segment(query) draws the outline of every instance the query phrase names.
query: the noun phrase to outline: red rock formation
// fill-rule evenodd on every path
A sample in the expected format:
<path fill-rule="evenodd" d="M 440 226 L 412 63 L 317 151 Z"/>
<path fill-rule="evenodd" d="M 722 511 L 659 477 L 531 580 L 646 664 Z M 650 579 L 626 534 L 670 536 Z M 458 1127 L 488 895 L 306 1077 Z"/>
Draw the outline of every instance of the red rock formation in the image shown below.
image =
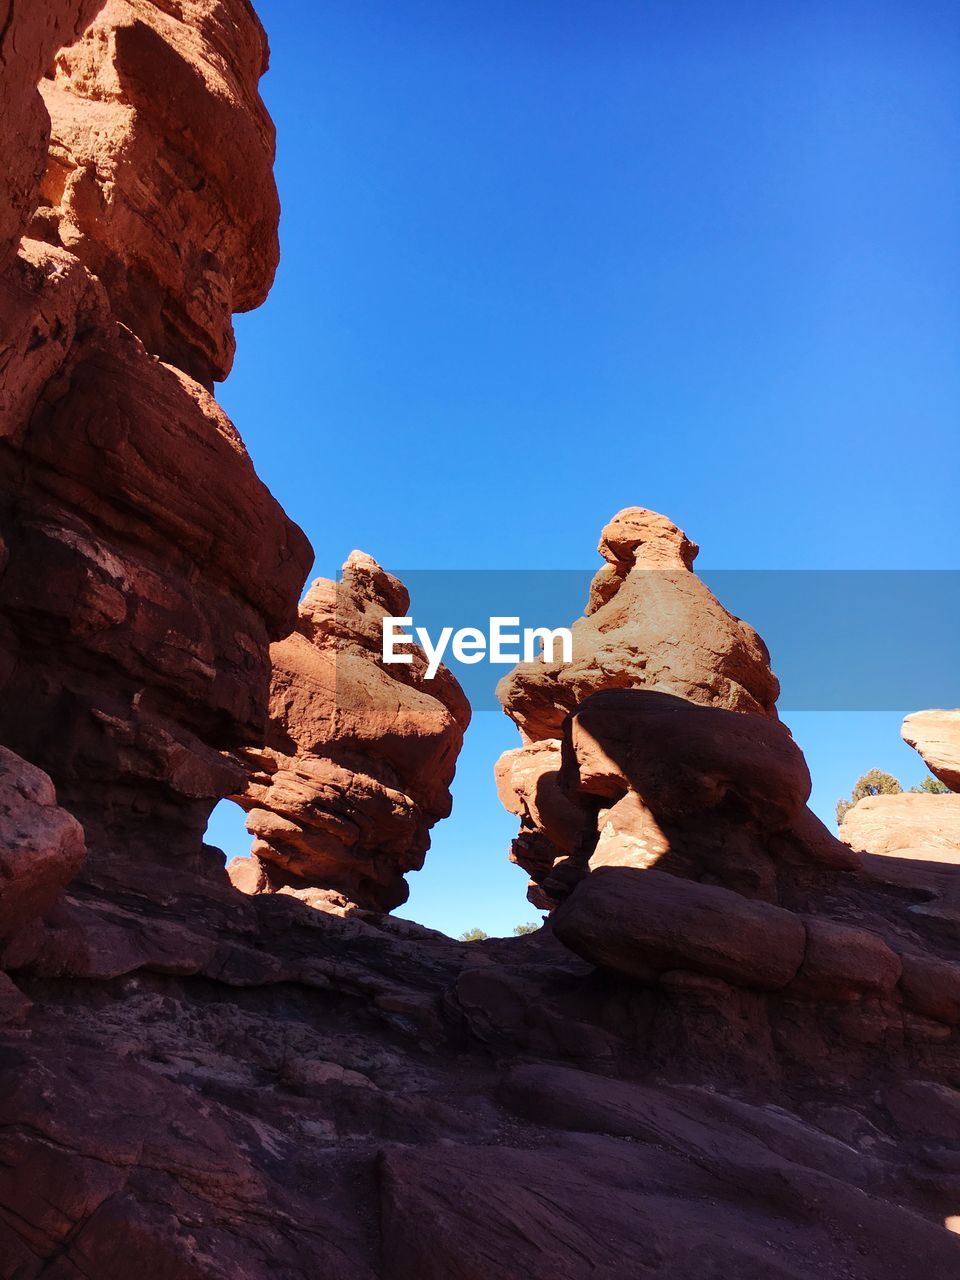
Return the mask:
<path fill-rule="evenodd" d="M 628 508 L 618 513 L 602 531 L 598 549 L 606 562 L 593 579 L 585 615 L 573 624 L 573 661 L 522 663 L 501 680 L 497 692 L 505 711 L 519 727 L 525 743 L 560 737 L 564 717 L 588 695 L 610 688 L 652 688 L 681 696 L 697 703 L 774 717 L 779 685 L 771 672 L 768 650 L 752 627 L 730 614 L 691 569 L 699 549 L 676 525 L 657 513 L 641 508 Z"/>
<path fill-rule="evenodd" d="M 85 261 L 63 248 L 26 239 L 0 278 L 0 461 L 0 738 L 51 775 L 62 804 L 84 822 L 91 852 L 89 875 L 120 861 L 135 879 L 159 861 L 184 867 L 210 866 L 200 849 L 207 816 L 216 800 L 236 788 L 242 770 L 222 752 L 263 739 L 270 641 L 288 633 L 311 551 L 261 483 L 234 428 L 208 392 L 180 368 L 161 363 L 144 348 L 131 308 L 142 304 L 145 321 L 152 305 L 135 266 L 127 262 L 129 295 L 84 240 Z M 236 45 L 238 73 L 250 100 L 265 56 L 261 28 L 244 4 L 209 3 L 187 25 L 151 3 L 132 7 L 112 0 L 72 51 L 59 54 L 57 99 L 82 87 L 87 96 L 75 117 L 78 143 L 119 156 L 127 144 L 110 131 L 117 119 L 133 119 L 149 141 L 148 114 L 125 97 L 130 49 L 168 79 L 143 88 L 156 98 L 156 126 L 174 138 L 167 102 L 191 113 L 192 182 L 162 148 L 141 147 L 124 181 L 156 212 L 167 183 L 194 192 L 179 212 L 203 237 L 206 224 L 220 226 L 223 270 L 258 271 L 262 293 L 275 259 L 276 199 L 269 173 L 273 142 L 256 106 L 246 132 L 235 123 L 237 144 L 248 148 L 245 171 L 265 174 L 269 192 L 224 206 L 219 189 L 238 153 L 224 154 L 227 121 L 242 114 L 239 96 L 230 109 L 208 66 Z M 137 253 L 119 170 L 94 220 L 96 232 Z M 28 145 L 41 145 L 33 100 L 18 123 Z M 201 258 L 185 255 L 191 289 L 216 274 L 197 270 Z M 82 11 L 74 5 L 71 18 L 51 19 L 50 35 L 72 30 Z M 9 36 L 18 50 L 36 45 L 28 25 L 24 38 Z M 166 252 L 186 243 L 170 226 Z"/>
<path fill-rule="evenodd" d="M 906 793 L 891 795 L 867 796 L 848 810 L 840 827 L 840 838 L 855 850 L 879 855 L 886 854 L 945 862 L 960 861 L 960 796 Z"/>
<path fill-rule="evenodd" d="M 36 207 L 40 180 L 45 168 L 50 122 L 37 85 L 58 49 L 77 37 L 100 7 L 104 0 L 49 0 L 29 6 L 29 12 L 15 12 L 17 0 L 0 0 L 0 64 L 3 74 L 3 110 L 0 120 L 0 149 L 4 158 L 4 181 L 0 194 L 0 269 L 13 251 Z"/>
<path fill-rule="evenodd" d="M 668 838 L 627 782 L 615 783 L 617 805 L 602 805 L 598 832 L 598 805 L 585 797 L 612 793 L 563 783 L 560 771 L 562 734 L 574 709 L 603 691 L 647 689 L 664 697 L 643 702 L 646 717 L 660 713 L 648 729 L 663 756 L 655 771 L 663 802 L 672 769 L 685 806 L 700 809 L 698 843 L 714 850 L 728 880 L 736 863 L 741 887 L 753 895 L 770 896 L 775 861 L 757 848 L 729 857 L 731 842 L 743 846 L 737 787 L 724 770 L 736 765 L 738 785 L 755 797 L 762 791 L 769 817 L 789 802 L 794 841 L 801 840 L 811 857 L 829 861 L 844 860 L 837 843 L 804 807 L 810 789 L 806 767 L 787 730 L 777 724 L 775 702 L 779 689 L 764 643 L 750 625 L 732 616 L 691 570 L 698 548 L 669 519 L 642 508 L 627 508 L 606 525 L 598 547 L 607 562 L 593 580 L 586 615 L 573 625 L 573 663 L 520 663 L 497 688 L 504 709 L 518 725 L 525 745 L 503 755 L 496 768 L 500 799 L 522 822 L 510 856 L 531 875 L 529 898 L 540 907 L 554 907 L 583 874 L 587 864 L 653 865 L 669 847 Z M 717 710 L 722 731 L 710 717 L 683 716 L 679 700 Z M 579 752 L 589 735 L 578 710 L 573 717 Z M 690 753 L 706 749 L 709 759 L 694 779 Z M 605 701 L 601 719 L 617 707 L 638 704 Z M 730 746 L 706 743 L 707 733 L 719 734 Z M 716 825 L 731 833 L 717 840 Z"/>
<path fill-rule="evenodd" d="M 47 776 L 5 748 L 0 746 L 0 938 L 5 938 L 48 909 L 64 887 L 79 871 L 85 856 L 83 832 L 78 822 L 57 805 L 53 784 Z"/>
<path fill-rule="evenodd" d="M 932 774 L 943 782 L 951 791 L 960 792 L 960 710 L 926 710 L 905 717 L 901 732 L 902 738 L 920 754 Z"/>
<path fill-rule="evenodd" d="M 0 408 L 0 739 L 26 758 L 0 760 L 0 1280 L 86 1276 L 90 1280 L 316 1280 L 620 1280 L 623 1276 L 763 1280 L 905 1280 L 960 1272 L 960 1239 L 942 1225 L 956 1214 L 960 1095 L 954 1087 L 960 1027 L 959 871 L 924 862 L 925 887 L 895 879 L 901 859 L 880 857 L 886 875 L 838 869 L 804 815 L 806 768 L 764 701 L 770 674 L 722 655 L 723 675 L 699 701 L 668 681 L 691 676 L 665 659 L 666 688 L 604 691 L 573 706 L 560 737 L 535 744 L 514 794 L 551 839 L 576 826 L 586 860 L 607 840 L 604 864 L 583 877 L 557 912 L 558 932 L 590 958 L 582 961 L 545 929 L 531 936 L 462 945 L 405 921 L 361 911 L 342 919 L 286 893 L 240 894 L 201 868 L 199 826 L 214 797 L 240 784 L 224 750 L 265 743 L 268 643 L 291 627 L 308 549 L 258 482 L 234 430 L 189 374 L 147 354 L 157 298 L 145 288 L 145 325 L 123 327 L 112 308 L 134 304 L 142 283 L 93 279 L 87 262 L 58 245 L 27 243 L 4 278 Z M 327 593 L 306 606 L 274 699 L 302 738 L 284 758 L 323 760 L 332 816 L 341 816 L 350 783 L 328 765 L 377 782 L 355 813 L 381 831 L 385 766 L 396 769 L 400 844 L 421 830 L 406 801 L 426 815 L 442 809 L 461 714 L 452 686 L 430 706 L 415 671 L 386 674 L 371 659 L 368 628 L 399 588 L 371 564 L 352 564 L 344 619 Z M 205 76 L 213 40 L 204 15 L 221 14 L 224 61 L 247 86 L 252 19 L 244 8 L 165 1 L 135 10 L 164 43 L 158 66 L 194 55 Z M 171 135 L 204 129 L 178 70 L 142 111 Z M 5 74 L 0 123 L 39 156 L 36 102 Z M 115 122 L 108 89 L 124 39 L 104 26 L 82 54 Z M 7 9 L 0 48 L 25 54 L 37 12 L 66 13 L 56 2 Z M 91 847 L 87 867 L 52 901 L 81 855 L 80 836 L 33 765 L 44 765 L 66 810 L 82 815 Z M 337 692 L 330 735 L 331 650 L 345 668 L 346 700 Z M 732 644 L 762 657 L 707 601 L 707 611 Z M 637 849 L 660 838 L 670 844 L 650 870 Z M 72 155 L 100 154 L 78 125 Z M 561 765 L 530 789 L 538 758 Z M 374 692 L 393 694 L 397 727 Z M 145 168 L 145 189 L 168 190 Z M 76 61 L 62 71 L 77 92 Z"/>
<path fill-rule="evenodd" d="M 308 900 L 342 911 L 352 904 L 375 910 L 389 910 L 407 899 L 404 873 L 422 867 L 432 825 L 451 811 L 450 785 L 470 712 L 466 699 L 452 674 L 442 666 L 430 682 L 424 679 L 426 660 L 418 650 L 411 664 L 383 665 L 381 658 L 383 616 L 406 616 L 410 602 L 405 588 L 370 557 L 354 551 L 345 564 L 340 582 L 317 579 L 301 605 L 298 627 L 289 638 L 272 645 L 271 721 L 265 750 L 248 754 L 256 769 L 236 799 L 248 812 L 248 828 L 254 836 L 253 864 L 239 859 L 231 868 L 234 883 L 250 892 L 286 886 L 324 891 Z"/>
<path fill-rule="evenodd" d="M 137 334 L 147 350 L 204 382 L 227 377 L 235 353 L 231 314 L 258 306 L 265 298 L 277 266 L 279 205 L 272 174 L 275 131 L 258 95 L 258 82 L 267 65 L 266 37 L 247 0 L 179 0 L 174 6 L 146 0 L 107 0 L 101 13 L 76 43 L 61 51 L 41 90 L 52 120 L 52 139 L 32 234 L 68 250 L 97 276 L 107 291 L 114 316 Z"/>

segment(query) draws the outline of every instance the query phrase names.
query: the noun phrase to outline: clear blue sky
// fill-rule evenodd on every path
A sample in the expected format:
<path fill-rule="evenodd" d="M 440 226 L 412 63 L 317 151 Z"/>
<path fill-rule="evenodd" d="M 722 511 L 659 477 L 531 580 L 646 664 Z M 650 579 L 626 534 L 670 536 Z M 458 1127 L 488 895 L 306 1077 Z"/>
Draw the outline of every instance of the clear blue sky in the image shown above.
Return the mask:
<path fill-rule="evenodd" d="M 262 93 L 277 124 L 282 260 L 275 290 L 262 310 L 238 320 L 238 365 L 219 396 L 242 432 L 261 474 L 316 547 L 316 572 L 331 576 L 354 546 L 395 568 L 591 567 L 599 528 L 620 507 L 639 503 L 667 513 L 701 543 L 703 568 L 957 568 L 960 374 L 960 11 L 954 3 L 744 3 L 386 0 L 320 5 L 304 0 L 259 0 L 273 53 Z M 515 820 L 497 811 L 491 761 L 517 739 L 508 721 L 484 711 L 472 727 L 456 784 L 454 817 L 440 826 L 406 912 L 453 933 L 476 923 L 496 933 L 529 916 L 522 873 L 504 861 Z M 897 714 L 789 716 L 809 759 L 822 813 L 871 764 L 919 780 L 921 762 L 899 743 Z M 234 853 L 249 847 L 234 817 L 219 814 L 210 835 Z"/>

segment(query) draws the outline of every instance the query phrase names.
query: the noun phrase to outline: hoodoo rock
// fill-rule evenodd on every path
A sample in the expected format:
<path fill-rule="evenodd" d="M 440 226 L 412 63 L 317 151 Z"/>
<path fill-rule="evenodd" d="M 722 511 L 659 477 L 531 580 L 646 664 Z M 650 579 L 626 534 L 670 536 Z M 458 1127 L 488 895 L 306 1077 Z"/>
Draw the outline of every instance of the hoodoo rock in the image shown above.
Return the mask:
<path fill-rule="evenodd" d="M 756 633 L 729 615 L 691 572 L 695 548 L 671 522 L 635 508 L 612 522 L 571 669 L 529 663 L 504 685 L 525 744 L 500 763 L 500 790 L 524 824 L 515 856 L 532 870 L 553 921 L 529 936 L 461 943 L 387 913 L 442 813 L 469 709 L 449 672 L 425 681 L 424 660 L 384 668 L 378 659 L 380 618 L 406 613 L 406 591 L 367 556 L 351 555 L 340 583 L 317 582 L 297 611 L 311 550 L 258 478 L 238 434 L 203 385 L 230 365 L 230 312 L 262 296 L 277 253 L 271 129 L 255 92 L 266 44 L 246 0 L 113 0 L 0 4 L 0 134 L 10 155 L 0 207 L 0 868 L 0 1280 L 452 1280 L 715 1280 L 897 1280 L 960 1275 L 960 1091 L 960 866 L 849 852 L 812 818 L 803 756 L 775 715 L 776 682 Z M 252 890 L 238 893 L 201 833 L 214 801 L 229 794 L 247 806 L 259 853 L 240 864 Z M 56 125 L 48 157 L 40 79 Z"/>
<path fill-rule="evenodd" d="M 106 289 L 114 315 L 140 338 L 146 349 L 205 383 L 227 377 L 235 351 L 231 314 L 258 306 L 265 298 L 278 263 L 278 199 L 273 179 L 274 129 L 256 88 L 268 62 L 265 34 L 246 0 L 182 0 L 173 6 L 145 0 L 109 0 L 79 41 L 62 50 L 40 88 L 52 121 L 51 144 L 31 234 L 66 249 L 94 273 Z"/>
<path fill-rule="evenodd" d="M 501 802 L 522 821 L 511 855 L 531 876 L 529 896 L 540 907 L 556 906 L 591 864 L 652 865 L 670 848 L 669 838 L 654 816 L 686 814 L 688 831 L 699 823 L 698 846 L 715 850 L 726 875 L 742 874 L 741 886 L 756 896 L 770 896 L 775 873 L 769 856 L 745 848 L 742 820 L 767 810 L 767 826 L 820 860 L 845 861 L 841 846 L 804 807 L 810 786 L 805 764 L 788 731 L 778 723 L 775 704 L 779 687 L 764 643 L 751 626 L 730 614 L 691 569 L 699 548 L 671 520 L 643 508 L 627 508 L 604 528 L 598 549 L 607 562 L 594 579 L 585 616 L 573 625 L 573 661 L 569 664 L 542 661 L 520 664 L 498 685 L 504 709 L 519 727 L 524 745 L 503 755 L 496 769 Z M 602 731 L 609 785 L 585 782 L 592 739 L 584 717 Z M 617 752 L 642 750 L 645 796 L 618 773 Z M 720 850 L 732 842 L 740 848 L 737 874 Z M 692 763 L 698 751 L 705 752 L 700 770 Z M 619 732 L 630 741 L 612 742 Z"/>
<path fill-rule="evenodd" d="M 453 674 L 443 667 L 428 682 L 424 654 L 415 650 L 411 664 L 382 664 L 382 618 L 407 614 L 410 599 L 403 585 L 364 553 L 354 552 L 345 563 L 340 581 L 316 580 L 300 607 L 297 628 L 290 637 L 273 645 L 269 731 L 264 750 L 247 754 L 254 771 L 236 799 L 248 812 L 248 828 L 255 837 L 252 867 L 245 859 L 231 865 L 234 882 L 249 891 L 289 887 L 322 891 L 308 900 L 338 908 L 350 903 L 373 910 L 390 910 L 408 896 L 404 873 L 422 867 L 432 825 L 451 811 L 450 785 L 471 710 Z"/>
<path fill-rule="evenodd" d="M 497 692 L 503 708 L 519 727 L 525 742 L 559 738 L 565 716 L 588 695 L 610 688 L 650 688 L 674 694 L 697 703 L 773 717 L 780 686 L 771 671 L 768 650 L 753 628 L 728 612 L 692 570 L 699 549 L 676 525 L 660 514 L 638 507 L 622 510 L 604 527 L 598 548 L 606 563 L 594 577 L 584 616 L 572 624 L 573 662 L 523 662 L 502 679 Z"/>
<path fill-rule="evenodd" d="M 905 717 L 901 731 L 902 738 L 920 754 L 932 774 L 943 782 L 951 791 L 960 792 L 960 710 L 926 710 Z"/>

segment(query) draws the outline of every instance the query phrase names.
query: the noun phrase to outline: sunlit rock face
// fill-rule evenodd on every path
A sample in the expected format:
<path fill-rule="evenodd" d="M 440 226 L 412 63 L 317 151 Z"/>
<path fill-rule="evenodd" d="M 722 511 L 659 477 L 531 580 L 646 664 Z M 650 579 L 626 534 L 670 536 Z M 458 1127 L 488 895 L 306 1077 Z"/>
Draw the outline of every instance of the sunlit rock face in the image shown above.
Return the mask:
<path fill-rule="evenodd" d="M 52 121 L 51 142 L 32 234 L 68 250 L 98 277 L 108 294 L 113 314 L 139 337 L 147 350 L 204 383 L 227 377 L 234 357 L 233 314 L 259 305 L 265 299 L 277 265 L 279 204 L 273 176 L 274 128 L 259 97 L 258 82 L 268 63 L 265 32 L 246 0 L 183 0 L 171 5 L 142 0 L 108 0 L 80 39 L 60 52 L 40 88 Z"/>
<path fill-rule="evenodd" d="M 389 910 L 407 899 L 405 873 L 422 867 L 432 825 L 451 812 L 450 785 L 470 713 L 463 691 L 446 667 L 427 681 L 424 655 L 418 649 L 411 664 L 382 663 L 382 618 L 407 614 L 410 599 L 403 585 L 364 553 L 354 552 L 345 564 L 339 582 L 317 579 L 300 606 L 298 626 L 290 637 L 273 645 L 269 734 L 264 751 L 247 753 L 254 770 L 236 800 L 247 809 L 257 873 L 242 861 L 232 865 L 235 882 L 246 888 L 332 891 L 333 897 L 310 899 L 342 909 L 340 900 L 371 909 Z"/>
<path fill-rule="evenodd" d="M 960 792 L 960 709 L 920 711 L 906 717 L 901 732 L 903 739 L 918 752 L 933 775 L 941 781 L 953 792 Z"/>
<path fill-rule="evenodd" d="M 38 86 L 58 49 L 79 36 L 104 0 L 48 0 L 15 8 L 15 0 L 5 0 L 0 6 L 0 64 L 2 68 L 2 113 L 0 117 L 0 151 L 3 157 L 4 172 L 0 190 L 0 269 L 8 261 L 37 205 L 40 182 L 46 168 L 50 121 Z"/>
<path fill-rule="evenodd" d="M 496 773 L 501 800 L 522 822 L 510 856 L 531 875 L 530 899 L 542 908 L 556 905 L 590 865 L 621 858 L 630 864 L 655 862 L 670 842 L 651 814 L 656 811 L 634 791 L 619 798 L 617 806 L 602 805 L 560 772 L 561 757 L 572 750 L 568 732 L 591 696 L 618 690 L 646 690 L 692 708 L 686 717 L 692 732 L 703 733 L 696 707 L 722 712 L 721 721 L 758 738 L 754 763 L 763 740 L 775 738 L 796 758 L 798 774 L 788 794 L 807 788 L 784 829 L 803 826 L 802 840 L 828 859 L 843 857 L 836 842 L 803 806 L 810 787 L 804 763 L 789 734 L 777 721 L 776 702 L 779 688 L 765 644 L 750 625 L 729 613 L 692 570 L 698 547 L 668 518 L 641 507 L 621 511 L 603 530 L 598 549 L 606 562 L 592 582 L 586 614 L 573 625 L 573 661 L 521 663 L 502 680 L 497 691 L 505 711 L 517 723 L 524 745 L 501 756 Z M 709 802 L 699 803 L 702 844 L 710 824 L 734 825 L 723 816 L 736 806 L 735 789 L 726 783 L 722 750 Z M 735 860 L 751 893 L 769 896 L 775 875 L 769 856 L 745 854 Z M 685 750 L 683 735 L 671 739 L 670 758 L 677 762 Z M 650 727 L 655 735 L 678 718 L 670 715 Z M 612 697 L 602 704 L 614 711 L 619 704 Z M 734 864 L 720 857 L 729 876 Z"/>

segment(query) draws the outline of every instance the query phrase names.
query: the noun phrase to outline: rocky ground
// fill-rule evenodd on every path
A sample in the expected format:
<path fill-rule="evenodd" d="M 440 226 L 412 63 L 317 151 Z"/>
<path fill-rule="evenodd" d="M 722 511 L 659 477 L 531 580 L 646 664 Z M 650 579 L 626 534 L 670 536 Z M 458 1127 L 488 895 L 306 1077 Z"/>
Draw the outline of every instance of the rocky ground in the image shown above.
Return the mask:
<path fill-rule="evenodd" d="M 339 584 L 316 582 L 297 609 L 312 552 L 264 486 L 210 389 L 233 361 L 232 314 L 263 300 L 277 262 L 272 127 L 257 94 L 267 43 L 247 0 L 56 0 L 0 6 L 5 186 L 0 191 L 0 1236 L 2 1280 L 317 1280 L 621 1280 L 628 1276 L 696 1280 L 895 1280 L 960 1275 L 960 795 L 878 796 L 852 808 L 837 840 L 806 808 L 811 783 L 802 755 L 776 712 L 777 685 L 763 640 L 710 593 L 694 572 L 696 545 L 663 515 L 631 507 L 601 533 L 601 567 L 575 631 L 575 662 L 521 664 L 499 691 L 522 740 L 497 766 L 501 797 L 520 822 L 512 853 L 550 922 L 532 936 L 464 944 L 390 916 L 442 816 L 470 708 L 448 671 L 426 688 L 421 666 L 382 668 L 374 641 L 381 616 L 406 609 L 404 586 L 356 552 Z M 960 712 L 911 715 L 903 732 L 947 786 L 956 789 Z M 213 804 L 229 794 L 248 808 L 255 855 L 228 869 L 201 837 Z"/>

